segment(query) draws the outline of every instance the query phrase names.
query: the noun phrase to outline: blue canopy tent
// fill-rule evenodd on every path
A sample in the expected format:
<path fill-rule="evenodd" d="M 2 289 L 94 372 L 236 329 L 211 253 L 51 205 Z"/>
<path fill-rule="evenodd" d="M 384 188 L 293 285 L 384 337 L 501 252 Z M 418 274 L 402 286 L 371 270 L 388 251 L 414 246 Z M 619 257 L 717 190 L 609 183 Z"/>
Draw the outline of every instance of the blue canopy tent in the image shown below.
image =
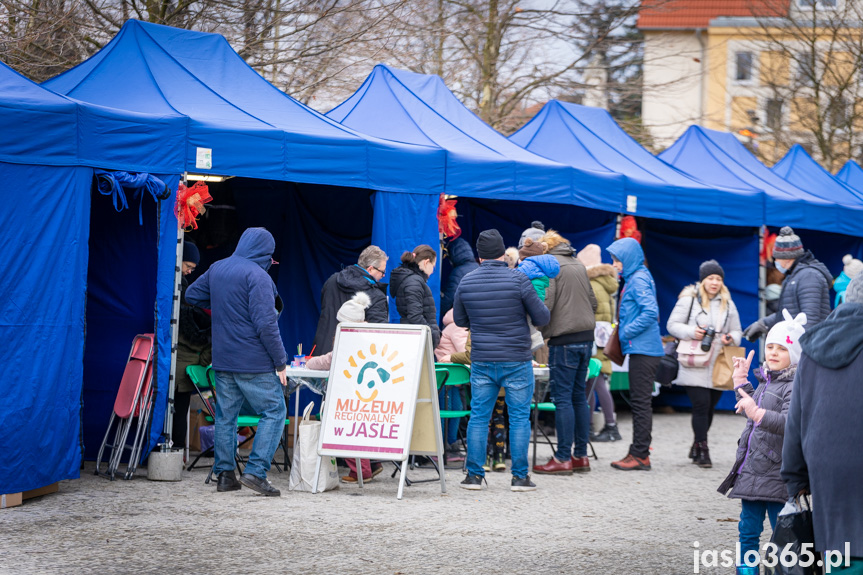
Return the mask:
<path fill-rule="evenodd" d="M 83 380 L 89 376 L 98 386 L 113 387 L 107 412 L 94 414 L 84 392 L 84 426 L 92 419 L 104 429 L 120 378 L 112 367 L 84 359 L 109 353 L 95 341 L 100 337 L 114 338 L 120 355 L 120 374 L 134 334 L 155 331 L 170 342 L 171 295 L 158 299 L 154 296 L 159 286 L 172 284 L 173 262 L 156 266 L 163 249 L 173 255 L 175 246 L 159 244 L 157 228 L 176 226 L 172 200 L 157 202 L 146 193 L 129 204 L 141 203 L 143 224 L 139 226 L 137 209 L 116 213 L 111 198 L 91 194 L 94 168 L 159 174 L 174 192 L 182 167 L 184 119 L 175 114 L 145 115 L 81 103 L 42 88 L 0 63 L 0 134 L 0 178 L 4 183 L 4 209 L 0 211 L 0 340 L 0 427 L 6 431 L 0 437 L 0 491 L 7 493 L 33 489 L 80 475 Z M 83 439 L 91 447 L 101 442 L 101 435 Z M 166 374 L 168 366 L 161 355 L 156 369 Z M 160 425 L 164 410 L 154 413 L 154 428 Z M 97 310 L 110 308 L 110 317 L 99 317 Z M 167 320 L 154 324 L 154 311 Z M 167 390 L 161 386 L 156 392 L 164 399 Z"/>
<path fill-rule="evenodd" d="M 795 144 L 783 158 L 771 168 L 773 172 L 795 185 L 825 200 L 847 208 L 840 217 L 858 222 L 863 221 L 863 192 L 857 190 L 832 175 L 818 164 L 799 144 Z M 802 228 L 799 232 L 806 248 L 812 250 L 836 277 L 843 270 L 842 257 L 849 253 L 858 258 L 863 252 L 863 238 L 860 232 L 853 235 L 831 233 L 839 230 L 810 231 Z"/>
<path fill-rule="evenodd" d="M 411 217 L 412 212 L 436 211 L 439 194 L 444 191 L 444 154 L 431 147 L 384 141 L 356 133 L 288 97 L 251 69 L 220 35 L 189 31 L 129 20 L 111 42 L 87 61 L 45 83 L 50 89 L 90 102 L 143 112 L 179 115 L 185 121 L 183 172 L 238 177 L 210 189 L 234 198 L 225 210 L 211 209 L 203 225 L 232 210 L 232 225 L 267 225 L 278 241 L 279 265 L 272 270 L 287 307 L 279 322 L 287 349 L 303 341 L 310 347 L 320 310 L 320 289 L 324 280 L 342 264 L 355 262 L 359 252 L 371 240 L 391 254 L 409 244 L 437 242 L 437 222 Z M 202 272 L 214 257 L 229 255 L 241 229 L 222 234 L 218 243 L 202 245 Z M 355 213 L 358 218 L 370 215 L 361 234 L 353 228 Z M 259 193 L 280 203 L 266 204 L 245 196 Z M 165 241 L 176 242 L 176 228 L 163 227 Z M 329 242 L 317 235 L 322 225 L 336 241 Z M 341 193 L 330 195 L 334 187 Z"/>
<path fill-rule="evenodd" d="M 445 193 L 458 196 L 459 223 L 470 243 L 483 228 L 498 227 L 509 245 L 515 245 L 522 231 L 534 219 L 539 219 L 576 241 L 600 243 L 610 241 L 614 233 L 614 216 L 624 203 L 622 177 L 606 170 L 598 171 L 565 165 L 538 156 L 509 141 L 470 111 L 452 94 L 439 77 L 414 73 L 377 65 L 358 90 L 350 97 L 326 115 L 331 118 L 359 131 L 390 140 L 432 146 L 445 152 L 447 161 Z M 515 210 L 506 200 L 522 201 Z"/>
<path fill-rule="evenodd" d="M 751 190 L 731 189 L 723 185 L 707 185 L 679 171 L 653 156 L 620 127 L 606 110 L 553 100 L 546 104 L 532 120 L 510 137 L 511 141 L 535 153 L 562 163 L 609 174 L 623 175 L 627 204 L 617 211 L 645 217 L 677 221 L 744 226 L 758 226 L 762 215 L 752 207 L 758 204 L 760 197 Z"/>
<path fill-rule="evenodd" d="M 859 193 L 863 194 L 863 170 L 858 163 L 852 160 L 849 160 L 836 175 L 836 178 L 842 182 L 855 190 Z"/>

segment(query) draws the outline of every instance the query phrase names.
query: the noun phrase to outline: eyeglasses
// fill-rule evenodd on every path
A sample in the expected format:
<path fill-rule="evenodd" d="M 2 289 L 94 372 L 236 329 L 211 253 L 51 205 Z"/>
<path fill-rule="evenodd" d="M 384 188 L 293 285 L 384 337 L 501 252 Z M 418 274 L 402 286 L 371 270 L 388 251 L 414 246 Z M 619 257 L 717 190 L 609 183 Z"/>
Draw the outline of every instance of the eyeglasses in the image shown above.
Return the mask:
<path fill-rule="evenodd" d="M 386 274 L 385 270 L 382 270 L 374 266 L 370 266 L 371 268 L 379 273 L 383 276 Z"/>

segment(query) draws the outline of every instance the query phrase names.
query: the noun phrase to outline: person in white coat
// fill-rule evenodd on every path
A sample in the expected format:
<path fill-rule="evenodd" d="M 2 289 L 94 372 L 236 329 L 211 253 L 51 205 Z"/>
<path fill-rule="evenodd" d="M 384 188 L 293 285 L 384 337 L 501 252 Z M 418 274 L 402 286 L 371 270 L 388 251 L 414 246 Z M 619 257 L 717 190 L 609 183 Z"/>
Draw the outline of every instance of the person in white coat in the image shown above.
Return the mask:
<path fill-rule="evenodd" d="M 713 259 L 701 264 L 699 271 L 699 283 L 685 287 L 680 295 L 667 323 L 668 333 L 683 342 L 696 342 L 695 347 L 699 350 L 709 328 L 716 331 L 709 353 L 709 362 L 705 357 L 695 364 L 707 363 L 701 367 L 692 366 L 682 357 L 677 379 L 673 383 L 684 386 L 692 404 L 692 426 L 695 438 L 688 457 L 700 467 L 712 467 L 707 440 L 708 431 L 711 425 L 715 407 L 723 391 L 714 388 L 713 369 L 721 347 L 727 345 L 739 345 L 742 335 L 740 319 L 737 309 L 724 282 L 724 269 Z"/>

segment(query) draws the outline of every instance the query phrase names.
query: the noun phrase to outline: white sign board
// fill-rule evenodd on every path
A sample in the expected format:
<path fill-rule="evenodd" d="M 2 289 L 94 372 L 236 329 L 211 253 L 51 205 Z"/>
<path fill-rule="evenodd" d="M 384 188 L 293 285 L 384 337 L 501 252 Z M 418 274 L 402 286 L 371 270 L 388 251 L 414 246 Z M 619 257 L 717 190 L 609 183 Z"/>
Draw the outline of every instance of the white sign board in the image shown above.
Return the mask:
<path fill-rule="evenodd" d="M 338 326 L 325 402 L 322 411 L 322 427 L 318 455 L 381 460 L 406 461 L 410 455 L 436 455 L 442 463 L 442 442 L 437 389 L 430 333 L 427 326 L 385 324 L 342 324 Z M 401 498 L 404 470 L 398 491 Z"/>

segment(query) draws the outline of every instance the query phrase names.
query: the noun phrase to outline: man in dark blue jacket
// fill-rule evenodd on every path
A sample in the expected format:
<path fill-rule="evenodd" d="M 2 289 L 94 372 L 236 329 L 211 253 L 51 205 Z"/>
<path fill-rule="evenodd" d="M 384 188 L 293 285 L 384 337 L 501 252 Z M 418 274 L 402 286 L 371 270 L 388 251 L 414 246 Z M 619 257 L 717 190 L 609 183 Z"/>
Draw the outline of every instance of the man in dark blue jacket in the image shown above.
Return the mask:
<path fill-rule="evenodd" d="M 471 330 L 471 413 L 467 433 L 468 438 L 467 476 L 461 485 L 465 489 L 480 490 L 485 475 L 482 466 L 486 459 L 488 428 L 491 413 L 501 387 L 505 388 L 510 424 L 510 449 L 512 456 L 512 491 L 532 491 L 536 489 L 528 474 L 528 448 L 530 436 L 529 412 L 534 389 L 530 329 L 527 322 L 528 314 L 536 327 L 546 325 L 550 319 L 550 314 L 525 274 L 507 267 L 503 260 L 505 249 L 502 237 L 495 228 L 481 232 L 476 245 L 481 267 L 464 277 L 456 293 L 453 310 L 455 324 Z"/>
<path fill-rule="evenodd" d="M 216 374 L 215 460 L 214 471 L 218 476 L 218 491 L 234 491 L 244 485 L 264 495 L 279 496 L 280 492 L 268 482 L 266 475 L 284 429 L 286 409 L 283 393 L 279 385 L 286 385 L 287 357 L 278 328 L 277 289 L 267 272 L 271 264 L 275 245 L 274 237 L 264 228 L 250 228 L 244 232 L 233 255 L 215 263 L 185 291 L 187 303 L 212 310 L 213 368 Z M 248 463 L 238 483 L 233 470 L 235 463 L 237 418 L 245 401 L 261 417 Z"/>

